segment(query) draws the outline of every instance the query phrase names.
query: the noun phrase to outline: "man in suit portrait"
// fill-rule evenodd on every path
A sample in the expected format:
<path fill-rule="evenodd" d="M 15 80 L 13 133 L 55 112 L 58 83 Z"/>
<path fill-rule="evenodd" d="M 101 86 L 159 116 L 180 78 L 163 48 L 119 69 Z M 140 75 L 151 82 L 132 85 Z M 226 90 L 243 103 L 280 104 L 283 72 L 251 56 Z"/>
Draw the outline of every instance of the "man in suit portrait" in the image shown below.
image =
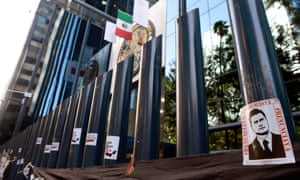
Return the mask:
<path fill-rule="evenodd" d="M 263 111 L 259 109 L 252 109 L 249 114 L 249 122 L 252 130 L 256 135 L 255 139 L 252 142 L 248 147 L 249 147 L 249 160 L 265 159 L 276 158 L 286 157 L 281 138 L 281 134 L 276 134 L 270 131 L 269 123 L 267 117 Z"/>

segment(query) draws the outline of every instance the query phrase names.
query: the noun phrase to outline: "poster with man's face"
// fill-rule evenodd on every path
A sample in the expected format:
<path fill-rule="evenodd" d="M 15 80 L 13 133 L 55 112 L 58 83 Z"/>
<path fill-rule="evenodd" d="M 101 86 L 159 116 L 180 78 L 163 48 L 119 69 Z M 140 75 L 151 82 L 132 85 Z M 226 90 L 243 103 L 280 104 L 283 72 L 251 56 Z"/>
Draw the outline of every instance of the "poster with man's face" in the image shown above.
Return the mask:
<path fill-rule="evenodd" d="M 243 144 L 243 165 L 255 165 L 278 164 L 282 164 L 295 163 L 295 159 L 292 145 L 289 136 L 283 111 L 280 102 L 277 98 L 271 98 L 273 99 L 268 99 L 254 102 L 243 107 L 240 112 L 242 126 Z"/>

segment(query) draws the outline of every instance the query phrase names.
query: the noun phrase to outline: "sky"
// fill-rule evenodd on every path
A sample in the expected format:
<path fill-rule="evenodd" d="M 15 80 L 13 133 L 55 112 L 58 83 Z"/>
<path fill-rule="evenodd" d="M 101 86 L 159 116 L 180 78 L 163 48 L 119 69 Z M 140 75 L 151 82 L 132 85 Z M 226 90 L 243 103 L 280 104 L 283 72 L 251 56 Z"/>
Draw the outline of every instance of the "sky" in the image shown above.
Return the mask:
<path fill-rule="evenodd" d="M 40 0 L 26 0 L 16 1 L 6 0 L 1 2 L 0 11 L 0 22 L 1 26 L 0 31 L 0 89 L 0 104 L 4 99 L 3 94 L 7 89 L 8 84 L 14 71 L 16 64 L 22 51 L 24 45 L 31 25 L 36 11 L 36 9 Z"/>

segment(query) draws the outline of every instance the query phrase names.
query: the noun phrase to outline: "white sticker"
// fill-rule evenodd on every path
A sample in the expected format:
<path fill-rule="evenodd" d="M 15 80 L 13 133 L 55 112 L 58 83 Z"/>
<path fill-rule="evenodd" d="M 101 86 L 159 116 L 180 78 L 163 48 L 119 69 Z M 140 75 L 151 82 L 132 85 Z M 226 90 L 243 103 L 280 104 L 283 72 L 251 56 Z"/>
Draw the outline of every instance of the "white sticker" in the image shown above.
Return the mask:
<path fill-rule="evenodd" d="M 82 129 L 80 128 L 74 128 L 73 131 L 72 137 L 71 144 L 78 144 L 76 145 L 80 144 L 81 133 Z"/>
<path fill-rule="evenodd" d="M 243 144 L 243 165 L 254 165 L 277 164 L 282 164 L 295 163 L 295 160 L 292 143 L 291 143 L 287 128 L 285 119 L 279 99 L 275 98 L 263 100 L 251 103 L 241 108 L 240 113 L 242 126 Z"/>
<path fill-rule="evenodd" d="M 59 147 L 60 143 L 58 142 L 52 142 L 51 149 L 51 151 L 59 151 Z"/>
<path fill-rule="evenodd" d="M 22 151 L 22 147 L 18 148 L 18 153 L 21 153 Z"/>
<path fill-rule="evenodd" d="M 21 158 L 20 160 L 20 164 L 24 164 L 24 158 Z"/>
<path fill-rule="evenodd" d="M 50 153 L 51 151 L 51 145 L 45 145 L 44 152 L 45 153 Z"/>
<path fill-rule="evenodd" d="M 37 137 L 36 142 L 37 146 L 38 145 L 42 144 L 42 137 Z"/>
<path fill-rule="evenodd" d="M 85 145 L 94 146 L 96 146 L 97 142 L 97 138 L 98 134 L 96 133 L 87 133 Z"/>
<path fill-rule="evenodd" d="M 118 136 L 107 136 L 106 142 L 104 155 L 104 159 L 117 160 L 118 152 L 120 137 Z"/>

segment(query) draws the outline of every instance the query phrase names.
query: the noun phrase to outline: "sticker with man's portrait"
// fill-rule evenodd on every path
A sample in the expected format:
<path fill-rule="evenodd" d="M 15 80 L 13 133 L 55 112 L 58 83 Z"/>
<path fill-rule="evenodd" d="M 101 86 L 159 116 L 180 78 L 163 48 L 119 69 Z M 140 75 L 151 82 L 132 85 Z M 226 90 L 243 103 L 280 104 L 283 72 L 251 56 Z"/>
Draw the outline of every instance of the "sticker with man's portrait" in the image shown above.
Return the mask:
<path fill-rule="evenodd" d="M 243 165 L 255 165 L 278 164 L 284 164 L 295 163 L 295 160 L 293 148 L 288 132 L 284 115 L 280 102 L 276 97 L 271 99 L 263 100 L 251 103 L 241 108 L 240 113 L 242 126 L 243 144 Z"/>

